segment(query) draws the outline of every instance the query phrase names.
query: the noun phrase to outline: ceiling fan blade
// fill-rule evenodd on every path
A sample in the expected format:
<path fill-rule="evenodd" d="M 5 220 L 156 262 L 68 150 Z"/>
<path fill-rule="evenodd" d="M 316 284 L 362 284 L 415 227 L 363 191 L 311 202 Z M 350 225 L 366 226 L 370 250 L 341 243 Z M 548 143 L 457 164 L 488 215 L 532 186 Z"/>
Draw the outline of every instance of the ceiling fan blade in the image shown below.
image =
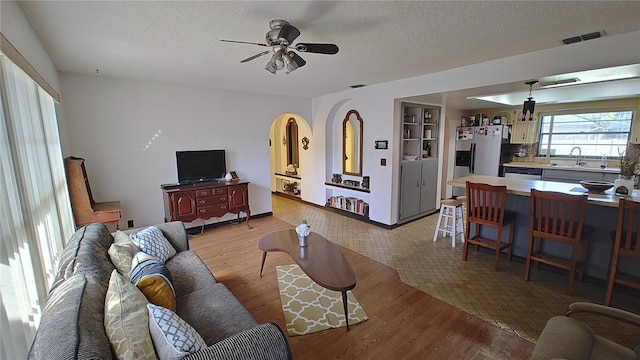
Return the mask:
<path fill-rule="evenodd" d="M 291 58 L 293 62 L 295 62 L 298 66 L 299 67 L 306 65 L 306 61 L 301 57 L 294 52 L 292 51 L 291 50 L 288 54 Z"/>
<path fill-rule="evenodd" d="M 262 52 L 245 59 L 240 62 L 243 63 L 244 63 L 255 59 L 259 57 L 267 54 L 271 52 L 271 50 L 267 50 L 267 51 Z"/>
<path fill-rule="evenodd" d="M 299 43 L 294 47 L 299 51 L 304 52 L 324 54 L 328 54 L 330 55 L 337 54 L 339 50 L 338 46 L 334 44 L 312 43 Z"/>
<path fill-rule="evenodd" d="M 262 46 L 268 47 L 270 45 L 268 45 L 264 43 L 248 42 L 244 41 L 228 40 L 219 40 L 223 42 L 237 43 L 248 44 Z"/>
<path fill-rule="evenodd" d="M 295 39 L 300 35 L 300 31 L 295 27 L 291 25 L 287 24 L 285 24 L 280 28 L 280 32 L 278 34 L 278 39 L 282 39 L 283 38 L 287 40 L 288 44 L 292 44 Z"/>

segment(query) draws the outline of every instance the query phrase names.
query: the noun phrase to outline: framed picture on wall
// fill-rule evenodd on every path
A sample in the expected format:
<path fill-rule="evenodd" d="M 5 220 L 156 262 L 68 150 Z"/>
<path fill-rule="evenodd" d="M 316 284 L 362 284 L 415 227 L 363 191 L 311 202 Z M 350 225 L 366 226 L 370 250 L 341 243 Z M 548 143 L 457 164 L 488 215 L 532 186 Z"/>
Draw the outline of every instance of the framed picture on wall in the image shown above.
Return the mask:
<path fill-rule="evenodd" d="M 375 149 L 388 149 L 388 140 L 375 140 Z"/>

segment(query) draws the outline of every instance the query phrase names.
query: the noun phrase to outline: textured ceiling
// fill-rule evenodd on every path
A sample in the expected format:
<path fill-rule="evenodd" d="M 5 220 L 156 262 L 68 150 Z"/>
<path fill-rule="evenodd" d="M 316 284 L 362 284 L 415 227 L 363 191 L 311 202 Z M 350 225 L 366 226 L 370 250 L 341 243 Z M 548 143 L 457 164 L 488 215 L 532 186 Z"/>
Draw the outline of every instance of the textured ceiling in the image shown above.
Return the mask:
<path fill-rule="evenodd" d="M 198 2 L 114 1 L 20 1 L 19 4 L 59 71 L 95 75 L 98 68 L 102 75 L 246 92 L 307 97 L 317 96 L 347 89 L 354 84 L 368 85 L 420 75 L 528 52 L 561 46 L 561 39 L 601 30 L 613 35 L 640 30 L 640 1 L 619 2 L 613 1 L 354 1 L 345 2 L 323 1 L 202 1 Z M 224 43 L 219 39 L 230 39 L 263 43 L 271 19 L 285 19 L 302 31 L 296 42 L 324 42 L 337 44 L 340 48 L 338 55 L 299 53 L 308 64 L 288 75 L 281 71 L 274 75 L 264 69 L 268 55 L 241 65 L 241 60 L 266 49 L 255 45 Z"/>

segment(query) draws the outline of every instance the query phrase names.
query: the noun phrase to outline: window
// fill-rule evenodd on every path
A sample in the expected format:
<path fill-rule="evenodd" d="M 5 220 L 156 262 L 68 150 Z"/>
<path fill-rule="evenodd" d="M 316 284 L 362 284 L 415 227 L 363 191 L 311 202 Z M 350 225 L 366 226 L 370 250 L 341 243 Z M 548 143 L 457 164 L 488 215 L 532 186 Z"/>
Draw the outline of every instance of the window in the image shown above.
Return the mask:
<path fill-rule="evenodd" d="M 580 147 L 582 156 L 593 158 L 600 158 L 603 154 L 609 157 L 617 158 L 621 156 L 627 145 L 633 117 L 633 111 L 613 111 L 611 112 L 567 113 L 558 113 L 544 114 L 541 119 L 539 151 L 540 156 L 561 157 L 569 156 L 573 147 Z"/>
<path fill-rule="evenodd" d="M 58 132 L 54 100 L 16 65 L 1 53 L 0 58 L 0 92 L 2 96 L 0 103 L 0 203 L 0 323 L 1 335 L 0 358 L 26 358 L 40 320 L 43 305 L 54 279 L 58 262 L 64 243 L 74 232 L 73 219 L 68 193 Z"/>

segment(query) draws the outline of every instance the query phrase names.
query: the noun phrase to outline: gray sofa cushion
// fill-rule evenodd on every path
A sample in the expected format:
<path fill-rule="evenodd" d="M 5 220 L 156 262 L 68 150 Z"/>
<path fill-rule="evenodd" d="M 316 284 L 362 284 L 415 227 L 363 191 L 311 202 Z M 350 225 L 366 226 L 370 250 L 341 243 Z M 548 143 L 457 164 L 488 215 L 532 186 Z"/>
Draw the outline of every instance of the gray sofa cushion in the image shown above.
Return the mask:
<path fill-rule="evenodd" d="M 210 285 L 183 295 L 177 298 L 177 314 L 194 328 L 203 338 L 207 345 L 211 345 L 229 337 L 251 328 L 258 324 L 252 316 L 223 284 L 217 283 L 212 283 Z"/>
<path fill-rule="evenodd" d="M 111 348 L 104 327 L 104 300 L 107 289 L 105 284 L 82 274 L 71 276 L 50 293 L 42 315 L 41 322 L 29 355 L 29 359 L 112 359 Z"/>
<path fill-rule="evenodd" d="M 292 355 L 285 336 L 281 329 L 275 323 L 264 323 L 250 329 L 240 334 L 232 336 L 202 350 L 193 354 L 188 355 L 184 360 L 205 360 L 214 359 L 237 360 L 260 360 L 283 359 L 291 359 Z"/>
<path fill-rule="evenodd" d="M 195 252 L 187 250 L 178 253 L 167 261 L 165 265 L 171 274 L 175 291 L 177 297 L 197 290 L 209 286 L 216 281 L 212 274 Z"/>
<path fill-rule="evenodd" d="M 104 224 L 100 223 L 91 223 L 77 230 L 65 246 L 60 259 L 59 268 L 57 275 L 51 290 L 52 291 L 63 281 L 69 278 L 75 274 L 81 273 L 98 279 L 108 284 L 109 279 L 114 266 L 108 254 L 108 249 L 113 242 L 113 238 Z"/>

